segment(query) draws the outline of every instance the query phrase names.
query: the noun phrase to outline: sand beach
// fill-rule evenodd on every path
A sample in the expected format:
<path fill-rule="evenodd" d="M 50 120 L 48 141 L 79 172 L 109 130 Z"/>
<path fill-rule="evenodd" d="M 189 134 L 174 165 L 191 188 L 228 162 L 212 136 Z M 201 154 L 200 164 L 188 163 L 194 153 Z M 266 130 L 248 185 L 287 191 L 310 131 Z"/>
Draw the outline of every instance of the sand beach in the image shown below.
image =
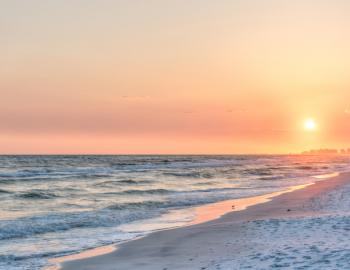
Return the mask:
<path fill-rule="evenodd" d="M 230 212 L 217 219 L 186 227 L 156 232 L 143 238 L 122 244 L 113 252 L 98 256 L 94 256 L 82 259 L 65 261 L 61 265 L 62 270 L 82 270 L 143 269 L 147 270 L 194 269 L 262 269 L 284 268 L 297 269 L 328 269 L 333 266 L 340 270 L 342 266 L 350 265 L 346 256 L 348 249 L 338 249 L 347 243 L 348 227 L 350 220 L 344 209 L 349 205 L 350 200 L 347 196 L 350 191 L 350 173 L 344 173 L 337 176 L 331 177 L 291 192 L 287 192 L 273 198 L 269 201 L 253 205 L 244 210 Z M 328 232 L 333 236 L 330 240 Z"/>

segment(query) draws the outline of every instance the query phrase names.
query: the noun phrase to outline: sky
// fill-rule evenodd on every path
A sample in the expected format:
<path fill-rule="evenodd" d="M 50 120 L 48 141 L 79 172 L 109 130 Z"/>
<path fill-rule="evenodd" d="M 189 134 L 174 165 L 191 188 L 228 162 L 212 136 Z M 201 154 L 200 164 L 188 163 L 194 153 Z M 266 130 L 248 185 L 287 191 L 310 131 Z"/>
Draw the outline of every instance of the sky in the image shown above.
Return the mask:
<path fill-rule="evenodd" d="M 350 0 L 222 0 L 218 1 L 204 0 L 75 0 L 45 1 L 0 0 L 0 153 L 5 154 L 225 154 L 294 153 L 313 148 L 350 148 Z M 312 117 L 317 127 L 308 131 L 303 124 Z"/>

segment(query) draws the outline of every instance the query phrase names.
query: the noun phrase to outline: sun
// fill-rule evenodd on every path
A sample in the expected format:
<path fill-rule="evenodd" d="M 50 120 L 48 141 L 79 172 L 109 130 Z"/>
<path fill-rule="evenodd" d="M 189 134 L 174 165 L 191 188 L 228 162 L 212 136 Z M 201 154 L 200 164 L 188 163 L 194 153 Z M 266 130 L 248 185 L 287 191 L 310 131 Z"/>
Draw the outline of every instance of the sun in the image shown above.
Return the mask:
<path fill-rule="evenodd" d="M 304 123 L 304 126 L 305 130 L 310 131 L 312 131 L 316 129 L 316 124 L 314 120 L 310 118 L 308 119 L 306 119 Z"/>

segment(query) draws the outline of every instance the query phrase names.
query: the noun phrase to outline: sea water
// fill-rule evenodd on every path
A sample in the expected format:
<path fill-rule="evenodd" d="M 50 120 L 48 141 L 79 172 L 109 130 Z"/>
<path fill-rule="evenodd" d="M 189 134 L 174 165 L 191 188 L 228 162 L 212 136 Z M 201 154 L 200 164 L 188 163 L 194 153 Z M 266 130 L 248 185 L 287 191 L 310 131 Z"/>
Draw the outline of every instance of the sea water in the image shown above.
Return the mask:
<path fill-rule="evenodd" d="M 282 190 L 290 186 L 309 183 L 321 179 L 314 176 L 337 172 L 347 171 L 350 163 L 350 157 L 338 155 L 319 156 L 295 155 L 243 155 L 221 156 L 89 156 L 0 156 L 0 269 L 38 269 L 47 265 L 49 260 L 54 257 L 76 253 L 88 249 L 132 239 L 148 233 L 155 228 L 168 228 L 187 224 L 195 218 L 192 212 L 188 210 L 192 207 L 224 200 L 256 196 Z M 177 216 L 168 214 L 176 210 Z M 154 227 L 148 225 L 156 223 Z"/>

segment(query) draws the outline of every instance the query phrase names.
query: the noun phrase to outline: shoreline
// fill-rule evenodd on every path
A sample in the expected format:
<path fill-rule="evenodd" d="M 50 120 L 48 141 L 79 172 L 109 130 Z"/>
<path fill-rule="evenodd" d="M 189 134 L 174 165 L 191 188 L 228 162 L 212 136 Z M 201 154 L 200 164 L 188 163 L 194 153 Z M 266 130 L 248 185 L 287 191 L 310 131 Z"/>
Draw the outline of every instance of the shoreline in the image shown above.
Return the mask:
<path fill-rule="evenodd" d="M 187 224 L 173 227 L 155 230 L 148 233 L 146 235 L 117 243 L 85 250 L 81 252 L 51 259 L 50 261 L 56 265 L 44 267 L 44 270 L 58 270 L 62 269 L 62 264 L 71 261 L 86 259 L 108 254 L 118 250 L 118 247 L 128 242 L 135 241 L 160 231 L 170 231 L 176 229 L 197 225 L 212 221 L 218 219 L 227 214 L 232 212 L 243 211 L 252 206 L 268 202 L 281 195 L 299 190 L 311 185 L 315 184 L 315 182 L 311 183 L 287 187 L 287 188 L 283 190 L 261 195 L 250 197 L 226 200 L 193 207 L 186 209 L 195 212 L 195 218 Z M 183 211 L 183 209 L 178 210 L 172 210 L 172 212 Z"/>
<path fill-rule="evenodd" d="M 199 231 L 207 230 L 213 226 L 218 228 L 227 224 L 235 224 L 251 220 L 263 219 L 268 217 L 272 218 L 285 217 L 310 214 L 303 209 L 302 212 L 299 208 L 305 201 L 324 192 L 326 192 L 346 182 L 350 177 L 350 173 L 343 173 L 337 176 L 329 175 L 326 179 L 305 185 L 295 186 L 283 191 L 268 194 L 249 198 L 224 201 L 194 208 L 198 211 L 198 216 L 194 223 L 180 227 L 156 231 L 137 239 L 133 239 L 126 242 L 84 251 L 81 253 L 60 257 L 50 260 L 52 263 L 59 264 L 59 268 L 64 270 L 107 269 L 112 266 L 120 266 L 112 269 L 126 269 L 136 267 L 143 269 L 152 269 L 154 262 L 147 262 L 152 256 L 145 254 L 143 258 L 134 258 L 134 265 L 132 254 L 139 253 L 139 244 L 153 247 L 155 252 L 161 256 L 162 245 L 166 246 L 163 242 L 174 239 L 174 235 L 182 239 L 184 235 L 192 234 Z M 247 205 L 247 201 L 251 201 L 252 198 L 256 199 L 258 197 L 260 201 L 254 200 Z M 245 205 L 237 203 L 238 200 L 245 201 Z M 236 209 L 232 209 L 232 203 L 235 203 Z M 101 249 L 105 249 L 105 252 L 99 253 Z M 47 269 L 58 269 L 57 268 L 44 268 Z M 182 269 L 180 266 L 174 269 Z"/>

